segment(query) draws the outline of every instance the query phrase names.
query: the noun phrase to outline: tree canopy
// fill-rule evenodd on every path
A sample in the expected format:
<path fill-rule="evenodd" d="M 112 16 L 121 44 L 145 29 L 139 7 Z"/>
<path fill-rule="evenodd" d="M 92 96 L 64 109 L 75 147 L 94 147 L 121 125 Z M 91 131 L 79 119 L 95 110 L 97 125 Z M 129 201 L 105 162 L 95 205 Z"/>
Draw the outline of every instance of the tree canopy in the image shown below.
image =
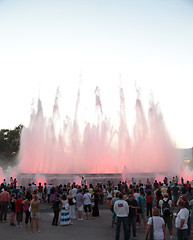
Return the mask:
<path fill-rule="evenodd" d="M 20 145 L 20 140 L 21 132 L 23 127 L 24 126 L 20 124 L 20 125 L 16 127 L 12 130 L 8 129 L 1 129 L 0 132 L 0 154 L 1 158 L 7 158 L 9 159 L 13 157 L 18 153 Z"/>

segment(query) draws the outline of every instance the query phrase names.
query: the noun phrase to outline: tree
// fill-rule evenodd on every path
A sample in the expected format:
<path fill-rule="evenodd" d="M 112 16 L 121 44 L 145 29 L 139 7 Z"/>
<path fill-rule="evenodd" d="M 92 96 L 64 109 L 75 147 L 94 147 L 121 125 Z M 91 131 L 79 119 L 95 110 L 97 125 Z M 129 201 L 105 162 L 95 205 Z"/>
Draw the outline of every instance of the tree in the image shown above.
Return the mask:
<path fill-rule="evenodd" d="M 14 130 L 4 129 L 0 130 L 0 156 L 4 158 L 11 158 L 16 154 L 18 153 L 20 145 L 20 140 L 21 132 L 23 127 L 24 126 L 20 124 L 19 126 L 15 127 L 15 129 Z"/>

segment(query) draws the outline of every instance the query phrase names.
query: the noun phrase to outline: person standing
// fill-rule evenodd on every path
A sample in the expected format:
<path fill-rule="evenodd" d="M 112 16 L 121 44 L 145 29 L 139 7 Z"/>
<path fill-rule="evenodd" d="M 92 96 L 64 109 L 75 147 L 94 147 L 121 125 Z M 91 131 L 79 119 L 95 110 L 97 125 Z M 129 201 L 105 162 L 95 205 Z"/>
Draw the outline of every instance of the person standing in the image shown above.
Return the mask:
<path fill-rule="evenodd" d="M 84 209 L 84 210 L 86 214 L 86 220 L 88 220 L 88 210 L 89 212 L 91 217 L 92 217 L 91 210 L 91 195 L 88 191 L 87 189 L 86 192 L 83 197 Z"/>
<path fill-rule="evenodd" d="M 70 216 L 69 211 L 69 206 L 67 198 L 66 200 L 66 195 L 62 195 L 61 206 L 61 214 L 60 221 L 60 225 L 65 226 L 71 224 Z"/>
<path fill-rule="evenodd" d="M 53 222 L 52 220 L 52 225 L 58 226 L 56 225 L 58 225 L 58 221 L 60 209 L 61 208 L 60 205 L 61 207 L 61 202 L 59 198 L 59 194 L 56 194 L 56 198 L 54 199 L 52 203 L 54 213 Z"/>
<path fill-rule="evenodd" d="M 86 185 L 86 181 L 82 175 L 81 184 L 81 186 L 85 186 Z"/>
<path fill-rule="evenodd" d="M 43 188 L 43 192 L 42 197 L 44 202 L 46 202 L 47 194 L 47 187 L 45 182 Z"/>
<path fill-rule="evenodd" d="M 146 207 L 147 211 L 147 217 L 149 217 L 149 214 L 151 218 L 152 216 L 152 212 L 153 200 L 152 191 L 149 189 L 148 188 L 146 195 L 146 203 L 147 209 Z"/>
<path fill-rule="evenodd" d="M 41 183 L 39 183 L 38 190 L 38 195 L 40 202 L 42 200 L 43 186 L 42 187 Z"/>
<path fill-rule="evenodd" d="M 139 214 L 139 218 L 141 217 L 143 220 L 144 224 L 144 228 L 146 228 L 146 199 L 145 194 L 143 188 L 140 188 L 140 195 L 137 200 L 139 207 L 140 211 L 141 210 Z M 139 221 L 139 228 L 140 226 L 140 219 Z"/>
<path fill-rule="evenodd" d="M 14 224 L 15 212 L 15 206 L 16 194 L 12 193 L 11 196 L 10 203 L 11 209 L 10 224 L 12 226 L 17 226 Z"/>
<path fill-rule="evenodd" d="M 40 200 L 39 200 L 37 195 L 35 195 L 33 200 L 31 202 L 31 234 L 33 230 L 33 224 L 35 220 L 36 223 L 36 232 L 39 233 L 39 221 L 40 217 L 39 208 Z"/>
<path fill-rule="evenodd" d="M 164 198 L 159 201 L 159 206 L 161 210 L 161 215 L 163 218 L 165 223 L 165 227 L 167 224 L 168 230 L 169 228 L 170 239 L 173 239 L 172 230 L 172 222 L 173 218 L 172 209 L 172 200 L 169 199 L 169 196 L 166 192 L 164 195 Z"/>
<path fill-rule="evenodd" d="M 138 205 L 137 201 L 135 199 L 132 194 L 129 194 L 129 198 L 125 201 L 128 203 L 129 207 L 128 223 L 129 227 L 129 238 L 130 240 L 131 230 L 131 226 L 132 224 L 133 239 L 136 239 L 137 238 L 136 231 L 136 217 Z"/>
<path fill-rule="evenodd" d="M 70 217 L 71 221 L 72 219 L 76 219 L 75 210 L 75 205 L 76 201 L 73 196 L 72 193 L 72 189 L 71 191 L 70 189 L 69 194 L 67 197 L 69 206 Z"/>
<path fill-rule="evenodd" d="M 187 238 L 188 228 L 188 224 L 189 212 L 187 208 L 185 208 L 185 203 L 182 199 L 178 200 L 177 205 L 180 209 L 180 210 L 177 215 L 175 223 L 175 225 L 177 229 L 177 240 L 186 240 Z"/>
<path fill-rule="evenodd" d="M 17 184 L 17 179 L 15 178 L 14 177 L 13 184 L 15 188 Z"/>
<path fill-rule="evenodd" d="M 119 193 L 121 192 L 117 192 L 115 196 L 113 197 L 112 202 L 111 210 L 113 214 L 112 215 L 112 228 L 115 223 L 116 221 L 116 215 L 114 209 L 114 204 L 118 199 L 119 201 Z"/>
<path fill-rule="evenodd" d="M 78 213 L 77 214 L 77 219 L 80 220 L 84 220 L 82 218 L 83 204 L 83 196 L 81 187 L 78 191 L 78 194 L 76 196 L 76 204 Z"/>
<path fill-rule="evenodd" d="M 22 201 L 23 203 L 22 197 L 19 193 L 18 197 L 19 198 L 15 200 L 15 209 L 17 221 L 17 225 L 18 223 L 17 227 L 19 228 L 23 227 L 19 224 L 22 222 L 23 218 L 23 206 Z"/>
<path fill-rule="evenodd" d="M 25 213 L 25 226 L 27 230 L 28 227 L 29 219 L 31 223 L 30 213 L 29 209 L 32 198 L 32 195 L 31 194 L 27 194 L 26 199 L 21 203 L 24 205 L 24 209 L 23 209 Z"/>
<path fill-rule="evenodd" d="M 93 210 L 92 215 L 94 217 L 100 216 L 99 215 L 99 210 L 98 206 L 99 200 L 99 193 L 98 189 L 95 189 L 93 196 L 94 202 Z"/>
<path fill-rule="evenodd" d="M 147 225 L 146 233 L 145 235 L 146 239 L 148 239 L 148 235 L 150 234 L 151 227 L 153 224 L 153 239 L 160 240 L 165 240 L 165 226 L 164 221 L 162 217 L 160 217 L 160 210 L 157 208 L 153 208 L 153 210 L 152 212 L 153 216 L 149 218 Z"/>
<path fill-rule="evenodd" d="M 173 206 L 175 206 L 179 198 L 179 194 L 180 190 L 177 183 L 174 184 L 176 185 L 172 188 L 173 198 Z"/>
<path fill-rule="evenodd" d="M 107 192 L 107 196 L 108 204 L 109 208 L 111 208 L 112 202 L 112 198 L 113 198 L 112 194 L 112 190 L 110 187 Z"/>
<path fill-rule="evenodd" d="M 0 206 L 1 206 L 0 210 L 1 208 L 0 213 L 0 221 L 1 223 L 3 218 L 3 222 L 6 222 L 7 218 L 7 211 L 10 199 L 10 196 L 8 192 L 7 191 L 7 187 L 4 187 L 4 191 L 0 193 Z"/>
<path fill-rule="evenodd" d="M 119 240 L 120 232 L 121 223 L 123 223 L 124 233 L 124 240 L 129 240 L 128 227 L 128 220 L 129 208 L 128 203 L 124 200 L 123 199 L 123 195 L 121 192 L 119 195 L 119 200 L 117 200 L 114 204 L 114 210 L 117 217 L 116 230 L 116 235 L 115 240 Z"/>
<path fill-rule="evenodd" d="M 53 186 L 52 183 L 49 183 L 48 187 L 47 185 L 47 198 L 49 204 L 50 202 L 50 193 Z"/>

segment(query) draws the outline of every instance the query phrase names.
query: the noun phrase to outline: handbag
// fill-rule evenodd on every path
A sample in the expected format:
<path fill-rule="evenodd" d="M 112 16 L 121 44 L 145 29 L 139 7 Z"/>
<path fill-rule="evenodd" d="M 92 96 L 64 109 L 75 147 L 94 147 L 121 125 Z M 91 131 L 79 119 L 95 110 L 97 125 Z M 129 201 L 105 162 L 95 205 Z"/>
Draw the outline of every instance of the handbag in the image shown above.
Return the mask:
<path fill-rule="evenodd" d="M 28 205 L 30 204 L 26 204 L 24 207 L 24 211 L 28 211 L 30 206 Z"/>
<path fill-rule="evenodd" d="M 32 200 L 29 207 L 29 212 L 31 212 L 31 207 L 33 200 Z"/>
<path fill-rule="evenodd" d="M 153 221 L 153 216 L 152 218 L 152 222 L 149 234 L 148 235 L 148 240 L 154 240 L 154 234 Z"/>

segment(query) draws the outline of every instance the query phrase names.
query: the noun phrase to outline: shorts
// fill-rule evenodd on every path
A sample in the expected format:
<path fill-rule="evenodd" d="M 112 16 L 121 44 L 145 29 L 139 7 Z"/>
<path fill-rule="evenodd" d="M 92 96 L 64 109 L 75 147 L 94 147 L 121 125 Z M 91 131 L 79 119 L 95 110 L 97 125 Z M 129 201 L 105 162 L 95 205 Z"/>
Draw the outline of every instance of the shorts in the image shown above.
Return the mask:
<path fill-rule="evenodd" d="M 165 217 L 167 216 L 163 216 L 163 217 L 165 224 L 166 226 L 167 224 L 168 229 L 171 230 L 172 230 L 172 217 L 170 216 Z"/>
<path fill-rule="evenodd" d="M 31 211 L 31 218 L 40 218 L 40 213 L 39 212 L 37 213 L 32 213 Z"/>
<path fill-rule="evenodd" d="M 77 205 L 77 210 L 79 211 L 83 211 L 83 205 L 82 205 L 78 207 Z"/>
<path fill-rule="evenodd" d="M 87 205 L 84 205 L 84 210 L 86 214 L 88 209 L 90 213 L 91 211 L 91 204 Z"/>
<path fill-rule="evenodd" d="M 17 222 L 22 222 L 23 218 L 23 212 L 16 212 L 16 216 Z"/>

